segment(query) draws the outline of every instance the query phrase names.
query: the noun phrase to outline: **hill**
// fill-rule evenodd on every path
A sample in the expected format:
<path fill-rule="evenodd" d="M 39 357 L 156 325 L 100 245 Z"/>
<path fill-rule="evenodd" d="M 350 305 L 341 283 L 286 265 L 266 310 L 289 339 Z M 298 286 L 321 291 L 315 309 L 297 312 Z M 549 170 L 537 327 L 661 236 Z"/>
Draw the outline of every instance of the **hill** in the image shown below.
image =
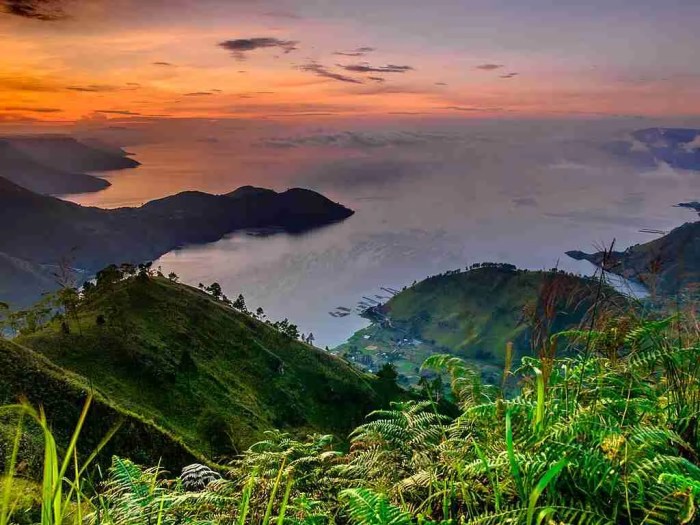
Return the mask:
<path fill-rule="evenodd" d="M 176 435 L 191 449 L 211 457 L 236 454 L 262 438 L 265 431 L 277 428 L 299 435 L 315 432 L 332 433 L 343 439 L 349 430 L 382 401 L 374 378 L 358 371 L 340 358 L 292 339 L 264 323 L 241 313 L 201 291 L 160 278 L 139 276 L 115 282 L 108 281 L 89 291 L 65 325 L 57 321 L 42 329 L 18 338 L 19 343 L 35 350 L 61 367 L 83 376 L 110 401 Z"/>
<path fill-rule="evenodd" d="M 110 264 L 126 262 L 137 263 L 154 259 L 180 246 L 215 241 L 236 230 L 248 228 L 267 228 L 296 233 L 345 219 L 354 212 L 315 192 L 303 189 L 291 189 L 281 193 L 263 189 L 247 187 L 225 195 L 215 195 L 191 191 L 150 202 L 139 208 L 125 208 L 110 210 L 84 207 L 52 197 L 36 194 L 0 177 L 0 224 L 9 226 L 0 237 L 0 253 L 31 264 L 57 266 L 63 261 L 69 261 L 70 265 L 90 274 Z M 31 280 L 27 282 L 16 282 L 8 294 L 25 296 L 24 304 L 37 300 L 30 291 L 41 283 Z"/>
<path fill-rule="evenodd" d="M 95 147 L 97 143 L 88 144 L 66 135 L 49 134 L 45 135 L 22 135 L 10 136 L 3 138 L 16 148 L 37 162 L 63 171 L 72 172 L 108 171 L 139 167 L 139 162 L 126 156 L 126 153 L 119 149 L 102 147 Z"/>
<path fill-rule="evenodd" d="M 612 252 L 605 265 L 608 271 L 642 283 L 654 292 L 667 295 L 674 295 L 680 292 L 699 294 L 698 285 L 700 281 L 700 221 L 682 225 L 660 238 L 643 244 L 634 245 L 621 252 Z M 605 253 L 601 252 L 590 254 L 579 251 L 570 251 L 566 254 L 577 260 L 586 260 L 598 266 L 603 265 Z"/>
<path fill-rule="evenodd" d="M 9 141 L 0 139 L 0 176 L 18 185 L 35 192 L 45 194 L 75 193 L 97 191 L 109 187 L 110 183 L 102 179 L 81 173 L 65 171 L 39 163 L 30 156 L 16 147 Z"/>
<path fill-rule="evenodd" d="M 52 289 L 57 285 L 51 268 L 19 259 L 0 253 L 0 295 L 1 301 L 10 304 L 21 304 L 29 297 L 38 297 L 44 292 Z"/>
<path fill-rule="evenodd" d="M 116 424 L 121 422 L 120 428 L 103 450 L 100 457 L 101 463 L 108 465 L 113 454 L 128 456 L 138 461 L 157 462 L 162 458 L 164 464 L 171 468 L 178 468 L 193 461 L 198 456 L 188 450 L 178 439 L 159 428 L 146 418 L 142 418 L 128 411 L 104 397 L 99 391 L 95 392 L 86 379 L 63 369 L 24 346 L 0 339 L 0 404 L 5 405 L 14 403 L 21 399 L 26 399 L 35 406 L 43 406 L 58 442 L 63 446 L 67 444 L 88 396 L 88 392 L 94 392 L 94 400 L 81 435 L 81 453 L 90 454 Z M 43 464 L 43 444 L 39 430 L 30 426 L 28 434 L 22 443 L 23 474 L 34 476 L 40 474 Z M 12 442 L 13 427 L 4 415 L 0 423 L 1 464 L 6 460 L 7 445 Z"/>
<path fill-rule="evenodd" d="M 366 312 L 373 324 L 353 334 L 349 341 L 333 351 L 374 371 L 385 363 L 394 363 L 405 384 L 415 383 L 419 377 L 419 367 L 428 356 L 437 353 L 447 353 L 462 357 L 478 365 L 488 376 L 502 373 L 507 343 L 513 342 L 514 359 L 531 353 L 531 346 L 539 344 L 548 334 L 580 324 L 587 314 L 596 296 L 597 283 L 589 279 L 556 272 L 518 270 L 511 265 L 485 263 L 463 272 L 452 272 L 428 278 L 400 292 L 387 302 Z M 621 301 L 619 294 L 603 286 L 601 302 Z"/>

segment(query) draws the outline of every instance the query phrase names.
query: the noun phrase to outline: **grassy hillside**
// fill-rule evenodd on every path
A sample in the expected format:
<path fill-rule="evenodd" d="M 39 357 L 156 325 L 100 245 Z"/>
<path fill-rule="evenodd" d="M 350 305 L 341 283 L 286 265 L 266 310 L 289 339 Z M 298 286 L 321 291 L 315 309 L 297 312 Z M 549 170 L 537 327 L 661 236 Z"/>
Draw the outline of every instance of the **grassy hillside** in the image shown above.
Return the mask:
<path fill-rule="evenodd" d="M 121 427 L 101 453 L 102 463 L 107 465 L 112 454 L 124 455 L 145 462 L 153 463 L 162 459 L 163 465 L 176 469 L 194 460 L 196 455 L 188 450 L 179 440 L 144 418 L 126 410 L 118 404 L 108 400 L 84 378 L 60 368 L 42 356 L 23 346 L 0 339 L 0 405 L 12 404 L 22 399 L 29 401 L 33 406 L 43 406 L 59 445 L 67 444 L 88 396 L 88 392 L 94 392 L 94 400 L 81 436 L 80 452 L 85 455 L 90 454 L 117 423 L 121 421 Z M 43 457 L 43 444 L 39 428 L 31 428 L 22 445 L 23 466 L 20 473 L 34 476 L 41 472 Z M 0 461 L 4 462 L 8 455 L 15 423 L 5 415 L 0 420 Z"/>
<path fill-rule="evenodd" d="M 334 352 L 375 371 L 386 362 L 394 363 L 406 382 L 415 382 L 418 378 L 419 367 L 427 357 L 435 353 L 449 353 L 477 363 L 485 370 L 500 374 L 503 366 L 507 344 L 512 341 L 515 357 L 530 354 L 534 336 L 536 345 L 549 333 L 579 324 L 589 310 L 597 291 L 597 282 L 561 273 L 518 270 L 508 265 L 477 267 L 469 271 L 433 276 L 406 289 L 381 306 L 367 313 L 373 322 L 370 326 L 355 333 L 346 344 L 336 348 Z M 603 302 L 620 301 L 620 296 L 607 287 L 603 287 Z"/>
<path fill-rule="evenodd" d="M 104 286 L 88 294 L 63 327 L 58 321 L 36 333 L 19 337 L 20 342 L 40 352 L 57 364 L 84 376 L 111 400 L 179 436 L 192 448 L 212 457 L 240 452 L 262 437 L 264 431 L 279 428 L 300 435 L 313 432 L 333 433 L 342 438 L 380 401 L 371 377 L 359 372 L 341 359 L 285 336 L 264 323 L 237 312 L 201 291 L 160 278 L 134 278 Z"/>
<path fill-rule="evenodd" d="M 530 357 L 512 380 L 520 387 L 511 397 L 496 386 L 482 384 L 473 370 L 456 357 L 436 355 L 429 364 L 448 375 L 459 410 L 452 416 L 440 414 L 429 400 L 396 403 L 390 410 L 377 411 L 353 432 L 350 453 L 334 453 L 322 438 L 299 442 L 277 434 L 233 463 L 227 479 L 210 483 L 201 493 L 185 492 L 177 479 L 160 479 L 150 471 L 128 463 L 115 463 L 110 480 L 91 515 L 110 523 L 139 524 L 158 523 L 262 524 L 266 523 L 376 525 L 663 525 L 700 524 L 700 429 L 697 415 L 700 408 L 700 347 L 695 319 L 668 318 L 638 323 L 636 311 L 600 324 L 589 350 L 568 358 L 559 357 L 549 364 Z M 585 332 L 569 342 L 583 350 L 590 338 Z M 150 492 L 132 488 L 158 486 Z"/>

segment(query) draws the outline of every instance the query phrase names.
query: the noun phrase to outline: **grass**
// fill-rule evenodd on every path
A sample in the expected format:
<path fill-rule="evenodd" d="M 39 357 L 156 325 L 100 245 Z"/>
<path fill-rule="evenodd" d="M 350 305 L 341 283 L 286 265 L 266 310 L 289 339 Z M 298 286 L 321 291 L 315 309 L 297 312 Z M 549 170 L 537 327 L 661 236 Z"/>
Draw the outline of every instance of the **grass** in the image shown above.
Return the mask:
<path fill-rule="evenodd" d="M 336 348 L 334 352 L 375 371 L 388 362 L 394 364 L 407 385 L 415 385 L 420 378 L 419 367 L 431 354 L 451 353 L 477 365 L 495 382 L 502 370 L 506 349 L 511 343 L 515 359 L 533 353 L 533 326 L 544 313 L 547 294 L 555 294 L 552 319 L 547 320 L 549 332 L 578 326 L 586 317 L 595 300 L 596 284 L 590 279 L 554 272 L 516 270 L 508 266 L 486 266 L 462 272 L 452 272 L 428 278 L 400 292 L 381 307 L 381 313 L 391 320 L 391 326 L 375 318 L 370 326 L 355 333 L 348 342 Z M 602 303 L 624 305 L 620 295 L 605 286 Z"/>
<path fill-rule="evenodd" d="M 367 412 L 382 403 L 372 376 L 358 371 L 339 358 L 283 335 L 264 323 L 236 311 L 198 290 L 155 277 L 146 279 L 132 278 L 87 296 L 66 322 L 56 321 L 33 333 L 18 337 L 18 343 L 34 350 L 59 366 L 83 377 L 111 402 L 178 437 L 198 455 L 218 459 L 237 454 L 263 437 L 266 430 L 280 428 L 300 436 L 314 432 L 335 433 L 341 440 Z"/>
<path fill-rule="evenodd" d="M 416 525 L 539 524 L 692 524 L 700 522 L 696 503 L 700 495 L 700 335 L 696 318 L 678 315 L 641 321 L 635 315 L 630 318 L 602 318 L 588 331 L 571 331 L 553 336 L 587 352 L 554 359 L 547 376 L 545 362 L 528 356 L 514 372 L 520 391 L 511 398 L 498 386 L 482 384 L 478 372 L 454 355 L 433 356 L 425 366 L 442 369 L 451 379 L 452 396 L 460 411 L 454 416 L 443 414 L 432 400 L 404 401 L 370 414 L 365 423 L 353 430 L 349 451 L 339 451 L 329 436 L 316 435 L 300 440 L 279 431 L 271 432 L 230 464 L 223 478 L 212 482 L 203 491 L 187 492 L 178 478 L 158 467 L 143 468 L 126 459 L 115 458 L 103 483 L 84 483 L 85 469 L 74 460 L 90 399 L 81 413 L 68 448 L 60 452 L 42 413 L 22 404 L 4 408 L 39 424 L 44 431 L 45 463 L 40 500 L 42 525 L 77 522 L 140 525 L 194 523 L 251 525 L 288 524 Z M 26 482 L 13 477 L 21 455 L 15 438 L 7 468 L 0 516 L 4 525 L 14 510 L 26 504 Z"/>

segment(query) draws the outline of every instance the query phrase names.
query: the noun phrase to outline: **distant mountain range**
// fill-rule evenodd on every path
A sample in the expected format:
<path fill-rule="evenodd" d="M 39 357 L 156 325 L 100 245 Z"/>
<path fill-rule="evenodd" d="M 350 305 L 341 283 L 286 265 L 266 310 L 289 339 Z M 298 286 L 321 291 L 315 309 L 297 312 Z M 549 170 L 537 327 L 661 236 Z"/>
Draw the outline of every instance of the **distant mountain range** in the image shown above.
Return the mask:
<path fill-rule="evenodd" d="M 657 127 L 634 131 L 627 140 L 614 141 L 606 145 L 605 148 L 616 155 L 620 156 L 640 167 L 654 167 L 661 163 L 665 163 L 674 168 L 690 170 L 700 170 L 700 129 L 678 128 L 663 128 Z"/>
<path fill-rule="evenodd" d="M 137 161 L 128 157 L 126 152 L 119 148 L 107 145 L 95 140 L 87 139 L 83 141 L 64 135 L 25 135 L 0 137 L 0 176 L 25 188 L 41 194 L 50 195 L 98 191 L 107 187 L 111 184 L 100 178 L 85 173 L 133 168 L 140 165 Z"/>
<path fill-rule="evenodd" d="M 36 290 L 46 284 L 52 268 L 64 261 L 89 275 L 112 263 L 150 261 L 182 245 L 212 242 L 237 229 L 266 228 L 296 233 L 345 219 L 354 212 L 310 190 L 291 189 L 281 193 L 262 188 L 244 187 L 225 195 L 215 195 L 192 191 L 149 202 L 142 207 L 111 210 L 85 207 L 30 191 L 0 177 L 0 223 L 7 226 L 0 237 L 0 301 L 24 304 L 36 301 Z M 20 281 L 12 276 L 25 276 Z"/>

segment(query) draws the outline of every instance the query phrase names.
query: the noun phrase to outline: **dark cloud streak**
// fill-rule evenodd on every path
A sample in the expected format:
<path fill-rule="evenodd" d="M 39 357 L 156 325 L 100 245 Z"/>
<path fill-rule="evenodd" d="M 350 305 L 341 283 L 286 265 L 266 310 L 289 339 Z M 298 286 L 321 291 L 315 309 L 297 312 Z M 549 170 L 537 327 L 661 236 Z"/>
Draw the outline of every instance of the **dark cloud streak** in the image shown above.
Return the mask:
<path fill-rule="evenodd" d="M 341 65 L 337 65 L 347 71 L 358 73 L 404 73 L 408 71 L 411 71 L 415 68 L 405 65 L 397 65 L 391 64 L 384 66 L 375 67 L 368 64 L 363 64 Z"/>
<path fill-rule="evenodd" d="M 376 49 L 372 47 L 360 47 L 351 51 L 345 52 L 337 51 L 332 54 L 339 56 L 352 57 L 360 57 L 364 56 L 369 53 L 375 51 Z"/>
<path fill-rule="evenodd" d="M 245 53 L 260 49 L 277 48 L 282 49 L 285 54 L 289 53 L 297 49 L 298 41 L 289 40 L 285 40 L 269 37 L 255 37 L 257 38 L 237 39 L 224 41 L 219 43 L 218 46 L 231 52 L 239 60 L 245 60 Z"/>
<path fill-rule="evenodd" d="M 331 71 L 319 64 L 312 63 L 307 65 L 297 66 L 299 70 L 316 74 L 318 76 L 347 83 L 362 84 L 363 82 L 357 79 Z"/>
<path fill-rule="evenodd" d="M 61 0 L 0 0 L 0 6 L 5 13 L 25 18 L 43 21 L 54 21 L 66 18 L 66 14 L 63 10 L 62 6 L 64 2 Z"/>

